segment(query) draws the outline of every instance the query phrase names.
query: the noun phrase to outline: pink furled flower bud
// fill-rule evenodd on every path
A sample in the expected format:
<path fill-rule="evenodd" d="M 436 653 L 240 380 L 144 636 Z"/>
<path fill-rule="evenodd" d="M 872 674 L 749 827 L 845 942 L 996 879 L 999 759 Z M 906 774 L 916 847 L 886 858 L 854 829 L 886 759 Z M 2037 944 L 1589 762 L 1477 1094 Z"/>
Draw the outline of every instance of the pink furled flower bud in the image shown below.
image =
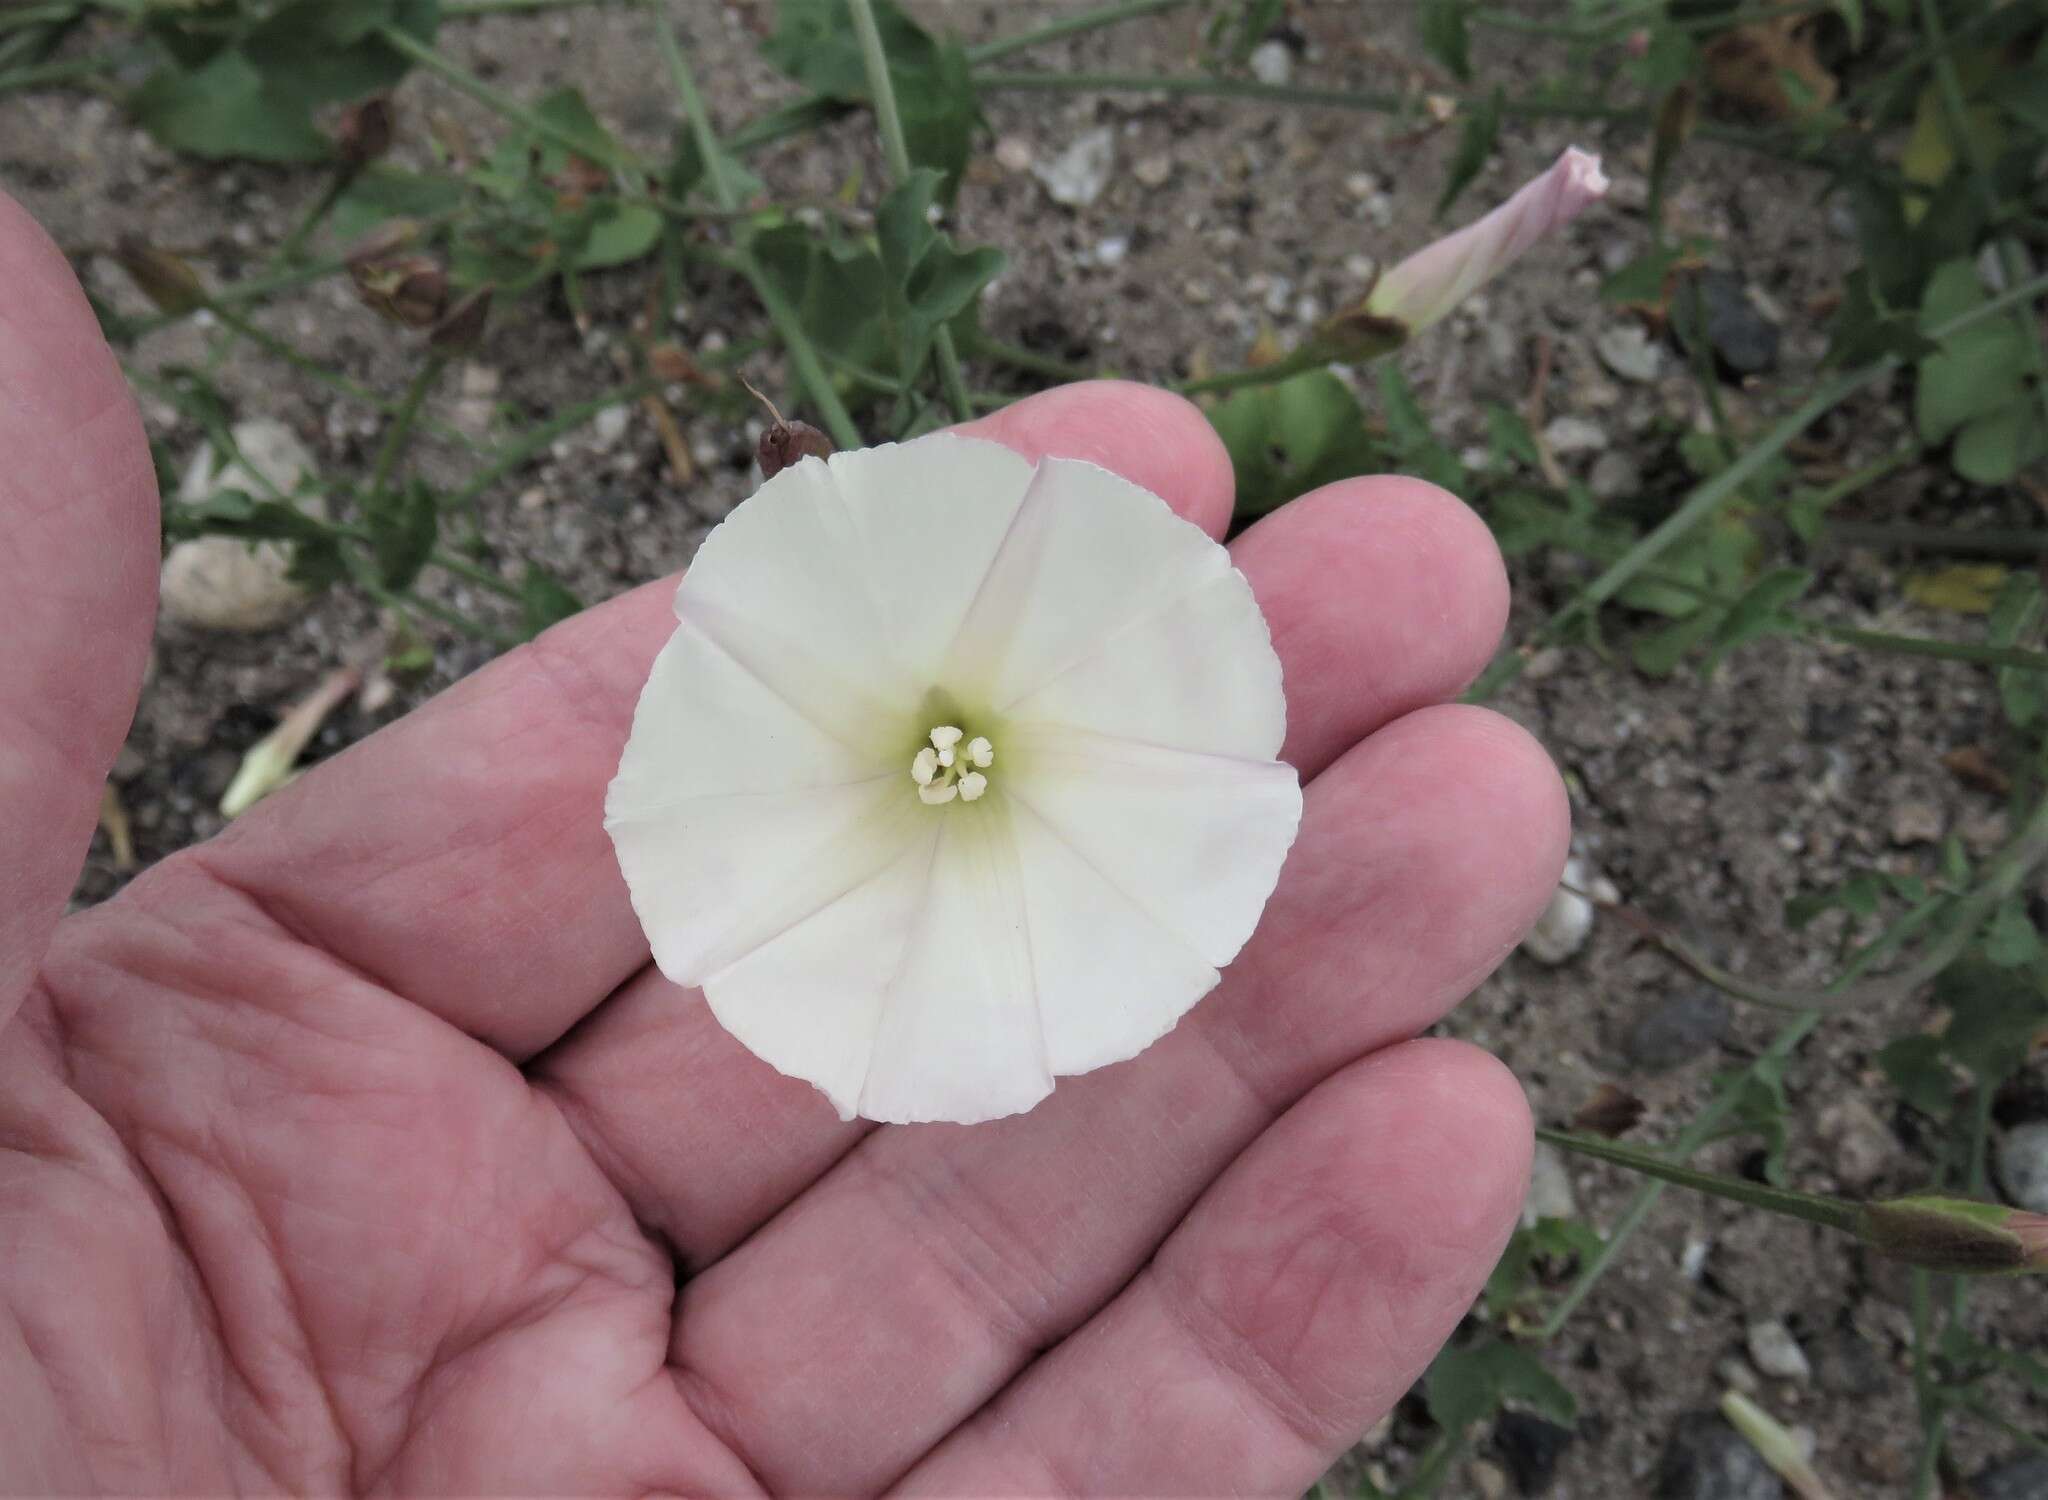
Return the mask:
<path fill-rule="evenodd" d="M 1597 156 L 1569 147 L 1548 171 L 1524 185 L 1505 203 L 1480 220 L 1433 243 L 1405 259 L 1379 279 L 1365 305 L 1372 314 L 1400 323 L 1412 334 L 1436 322 L 1542 238 L 1565 225 L 1606 192 L 1608 185 Z"/>

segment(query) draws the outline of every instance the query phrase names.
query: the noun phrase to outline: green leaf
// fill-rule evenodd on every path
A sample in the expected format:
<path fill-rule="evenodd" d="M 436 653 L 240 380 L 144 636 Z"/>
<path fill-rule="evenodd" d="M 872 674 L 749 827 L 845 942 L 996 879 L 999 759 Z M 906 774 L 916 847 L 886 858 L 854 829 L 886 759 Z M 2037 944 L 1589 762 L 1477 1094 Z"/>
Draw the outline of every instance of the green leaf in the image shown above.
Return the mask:
<path fill-rule="evenodd" d="M 651 253 L 661 234 L 664 219 L 656 209 L 637 203 L 616 203 L 602 208 L 585 230 L 580 246 L 568 259 L 568 264 L 576 270 L 585 271 L 613 267 L 636 261 Z"/>
<path fill-rule="evenodd" d="M 990 246 L 962 252 L 931 223 L 931 210 L 942 181 L 939 171 L 920 167 L 878 204 L 876 215 L 877 244 L 888 293 L 889 315 L 897 330 L 899 376 L 913 380 L 922 369 L 938 328 L 975 303 L 982 287 L 1001 270 L 1006 258 Z"/>
<path fill-rule="evenodd" d="M 243 52 L 226 48 L 195 72 L 163 67 L 129 97 L 128 107 L 138 123 L 167 147 L 211 159 L 245 158 L 273 162 L 311 162 L 325 159 L 332 149 L 329 140 L 313 127 L 306 105 L 273 88 Z"/>
<path fill-rule="evenodd" d="M 1878 1063 L 1907 1104 L 1933 1119 L 1945 1119 L 1953 1107 L 1955 1090 L 1954 1082 L 1944 1059 L 1944 1050 L 1940 1039 L 1929 1035 L 1915 1034 L 1897 1039 L 1880 1050 L 1877 1056 Z"/>
<path fill-rule="evenodd" d="M 463 183 L 452 177 L 416 173 L 377 162 L 357 173 L 337 199 L 328 216 L 328 229 L 335 239 L 347 245 L 391 218 L 401 217 L 429 218 L 452 212 L 463 202 Z"/>
<path fill-rule="evenodd" d="M 1357 400 L 1342 380 L 1327 370 L 1309 371 L 1274 384 L 1239 391 L 1209 411 L 1210 421 L 1228 448 L 1237 476 L 1237 518 L 1239 522 L 1268 512 L 1309 489 L 1374 469 L 1378 456 Z"/>
<path fill-rule="evenodd" d="M 1535 470 L 1540 464 L 1540 455 L 1534 437 L 1522 416 L 1517 412 L 1498 403 L 1489 403 L 1486 408 L 1489 443 L 1489 468 L 1503 468 L 1516 464 Z"/>
<path fill-rule="evenodd" d="M 1462 492 L 1468 488 L 1465 467 L 1436 436 L 1405 377 L 1391 360 L 1378 366 L 1378 382 L 1381 411 L 1388 428 L 1391 465 L 1400 471 L 1414 474 L 1453 492 Z"/>
<path fill-rule="evenodd" d="M 361 517 L 370 534 L 371 551 L 377 566 L 379 581 L 387 588 L 398 592 L 410 587 L 427 561 L 438 537 L 438 502 L 433 492 L 422 480 L 413 479 L 402 485 L 394 485 L 364 498 Z"/>
<path fill-rule="evenodd" d="M 1576 1417 L 1576 1402 L 1570 1391 L 1545 1369 L 1537 1356 L 1525 1348 L 1496 1340 L 1488 1340 L 1463 1348 L 1445 1349 L 1430 1367 L 1425 1380 L 1425 1392 L 1432 1417 L 1446 1433 L 1462 1434 L 1471 1424 L 1495 1413 L 1509 1400 L 1522 1401 L 1550 1420 L 1569 1425 Z"/>
<path fill-rule="evenodd" d="M 2026 393 L 1999 410 L 1971 419 L 1958 434 L 1950 457 L 1955 473 L 1979 485 L 1999 485 L 2008 482 L 2021 470 L 2048 451 L 2048 429 L 2039 402 Z"/>
<path fill-rule="evenodd" d="M 1965 424 L 2021 401 L 2031 352 L 2025 331 L 2011 318 L 1995 318 L 1973 325 L 1942 340 L 1940 350 L 1919 362 L 1915 419 L 1923 442 L 1939 444 Z M 1923 333 L 1982 305 L 1987 299 L 1972 262 L 1964 258 L 1941 266 L 1930 280 L 1921 305 L 1920 324 Z M 1996 460 L 2002 451 L 1995 436 L 1979 455 L 1985 460 Z"/>
<path fill-rule="evenodd" d="M 530 639 L 554 624 L 579 612 L 584 607 L 576 596 L 539 565 L 529 562 L 521 581 L 520 590 L 523 629 Z"/>
<path fill-rule="evenodd" d="M 1981 1081 L 1995 1084 L 2015 1073 L 2025 1064 L 2032 1038 L 2048 1020 L 2048 1001 L 2038 977 L 2027 969 L 2000 967 L 1984 956 L 1970 956 L 1950 967 L 1935 984 L 1935 998 L 1950 1009 L 1952 1020 L 1942 1039 L 1947 1054 Z"/>
<path fill-rule="evenodd" d="M 438 0 L 298 0 L 278 7 L 250 31 L 243 45 L 250 59 L 271 88 L 305 108 L 356 98 L 394 86 L 410 70 L 410 61 L 373 34 L 378 26 L 388 23 L 429 45 L 433 42 L 439 20 Z"/>
<path fill-rule="evenodd" d="M 2007 899 L 1999 908 L 1985 932 L 1983 940 L 1984 957 L 1991 963 L 2004 969 L 2034 964 L 2043 952 L 2040 936 L 2027 913 L 2025 898 L 2016 896 Z"/>
<path fill-rule="evenodd" d="M 1471 74 L 1465 0 L 1423 0 L 1418 17 L 1420 39 L 1423 50 L 1461 82 L 1469 81 Z"/>
<path fill-rule="evenodd" d="M 970 155 L 973 133 L 982 120 L 965 53 L 953 39 L 941 41 L 911 19 L 893 0 L 874 0 L 873 9 L 913 163 L 941 171 L 950 190 Z M 779 0 L 777 31 L 762 45 L 762 53 L 773 66 L 820 94 L 843 103 L 871 104 L 866 70 L 846 0 Z"/>
<path fill-rule="evenodd" d="M 531 111 L 561 136 L 578 143 L 578 153 L 601 165 L 619 154 L 621 148 L 615 137 L 597 118 L 578 88 L 565 85 L 552 90 L 534 103 Z M 534 140 L 533 144 L 555 152 L 558 164 L 565 147 L 551 142 Z"/>
<path fill-rule="evenodd" d="M 1639 670 L 1653 677 L 1668 676 L 1695 650 L 1712 638 L 1725 615 L 1721 609 L 1699 609 L 1695 601 L 1692 614 L 1639 634 L 1630 643 L 1630 657 Z"/>
<path fill-rule="evenodd" d="M 1497 89 L 1467 110 L 1447 173 L 1446 181 L 1433 210 L 1433 217 L 1440 218 L 1479 174 L 1497 143 L 1503 108 L 1503 93 Z"/>
<path fill-rule="evenodd" d="M 1709 673 L 1732 651 L 1756 639 L 1797 629 L 1785 610 L 1811 587 L 1815 575 L 1804 569 L 1778 568 L 1763 575 L 1731 608 L 1714 634 L 1714 649 L 1705 667 Z"/>

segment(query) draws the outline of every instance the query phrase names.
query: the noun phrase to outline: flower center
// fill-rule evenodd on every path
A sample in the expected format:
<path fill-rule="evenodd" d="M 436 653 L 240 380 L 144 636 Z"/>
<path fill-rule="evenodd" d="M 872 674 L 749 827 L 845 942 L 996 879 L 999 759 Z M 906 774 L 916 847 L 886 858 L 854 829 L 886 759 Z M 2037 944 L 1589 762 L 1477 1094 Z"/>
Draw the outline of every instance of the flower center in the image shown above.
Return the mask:
<path fill-rule="evenodd" d="M 915 754 L 910 769 L 920 800 L 930 806 L 958 800 L 971 803 L 985 794 L 989 783 L 984 771 L 994 763 L 994 747 L 985 736 L 968 737 L 960 727 L 944 723 L 930 730 L 929 743 Z"/>

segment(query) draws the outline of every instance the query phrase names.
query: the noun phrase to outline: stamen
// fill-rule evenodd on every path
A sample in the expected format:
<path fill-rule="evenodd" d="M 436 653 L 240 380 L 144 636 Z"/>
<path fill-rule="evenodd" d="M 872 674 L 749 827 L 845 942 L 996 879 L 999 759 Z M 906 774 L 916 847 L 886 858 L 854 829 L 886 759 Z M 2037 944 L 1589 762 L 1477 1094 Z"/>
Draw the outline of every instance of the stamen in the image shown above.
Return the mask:
<path fill-rule="evenodd" d="M 986 794 L 990 779 L 979 770 L 994 764 L 994 744 L 984 735 L 968 739 L 962 729 L 953 725 L 938 725 L 928 732 L 929 743 L 915 752 L 910 770 L 921 801 L 927 805 L 941 805 L 956 799 L 972 803 Z"/>

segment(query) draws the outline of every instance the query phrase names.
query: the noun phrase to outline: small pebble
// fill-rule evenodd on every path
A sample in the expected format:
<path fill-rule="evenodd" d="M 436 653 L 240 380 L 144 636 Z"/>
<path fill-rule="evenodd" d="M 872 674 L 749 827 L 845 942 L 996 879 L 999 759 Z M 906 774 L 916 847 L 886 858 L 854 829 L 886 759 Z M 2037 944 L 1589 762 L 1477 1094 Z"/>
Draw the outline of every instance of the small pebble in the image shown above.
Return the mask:
<path fill-rule="evenodd" d="M 1609 449 L 1596 459 L 1587 480 L 1588 487 L 1595 500 L 1608 502 L 1629 498 L 1640 492 L 1642 485 L 1640 468 L 1633 457 L 1622 449 Z"/>
<path fill-rule="evenodd" d="M 1610 439 L 1604 428 L 1588 419 L 1570 415 L 1562 415 L 1552 419 L 1545 427 L 1543 434 L 1545 442 L 1552 453 L 1559 456 L 1603 451 L 1609 447 Z"/>
<path fill-rule="evenodd" d="M 1164 185 L 1171 177 L 1173 170 L 1173 162 L 1170 156 L 1160 153 L 1142 157 L 1132 166 L 1132 175 L 1142 185 L 1155 188 Z"/>
<path fill-rule="evenodd" d="M 1662 372 L 1664 360 L 1662 348 L 1652 341 L 1639 324 L 1632 322 L 1612 324 L 1596 336 L 1596 349 L 1603 363 L 1618 376 L 1636 382 L 1653 382 Z"/>
<path fill-rule="evenodd" d="M 1543 1219 L 1567 1219 L 1576 1217 L 1577 1207 L 1567 1164 L 1559 1151 L 1546 1143 L 1539 1142 L 1534 1149 L 1529 1186 L 1522 1212 L 1522 1225 L 1532 1228 Z"/>
<path fill-rule="evenodd" d="M 2030 1212 L 2048 1214 L 2048 1119 L 2022 1123 L 2008 1131 L 1998 1145 L 1996 1156 L 1997 1175 L 2009 1202 Z"/>
<path fill-rule="evenodd" d="M 1099 127 L 1082 134 L 1064 151 L 1051 161 L 1033 164 L 1031 169 L 1054 202 L 1073 207 L 1085 207 L 1093 204 L 1107 187 L 1115 162 L 1115 135 L 1110 127 Z"/>
<path fill-rule="evenodd" d="M 1292 51 L 1284 42 L 1274 39 L 1260 43 L 1251 53 L 1247 61 L 1250 71 L 1259 82 L 1276 87 L 1287 85 L 1291 78 L 1293 62 Z"/>
<path fill-rule="evenodd" d="M 1769 1377 L 1803 1382 L 1811 1378 L 1812 1370 L 1806 1355 L 1795 1338 L 1780 1320 L 1766 1320 L 1751 1324 L 1747 1330 L 1746 1341 L 1751 1360 L 1759 1371 Z"/>
<path fill-rule="evenodd" d="M 1682 1416 L 1674 1428 L 1656 1472 L 1654 1495 L 1657 1500 L 1783 1500 L 1784 1484 L 1759 1453 L 1716 1412 L 1699 1411 Z"/>

